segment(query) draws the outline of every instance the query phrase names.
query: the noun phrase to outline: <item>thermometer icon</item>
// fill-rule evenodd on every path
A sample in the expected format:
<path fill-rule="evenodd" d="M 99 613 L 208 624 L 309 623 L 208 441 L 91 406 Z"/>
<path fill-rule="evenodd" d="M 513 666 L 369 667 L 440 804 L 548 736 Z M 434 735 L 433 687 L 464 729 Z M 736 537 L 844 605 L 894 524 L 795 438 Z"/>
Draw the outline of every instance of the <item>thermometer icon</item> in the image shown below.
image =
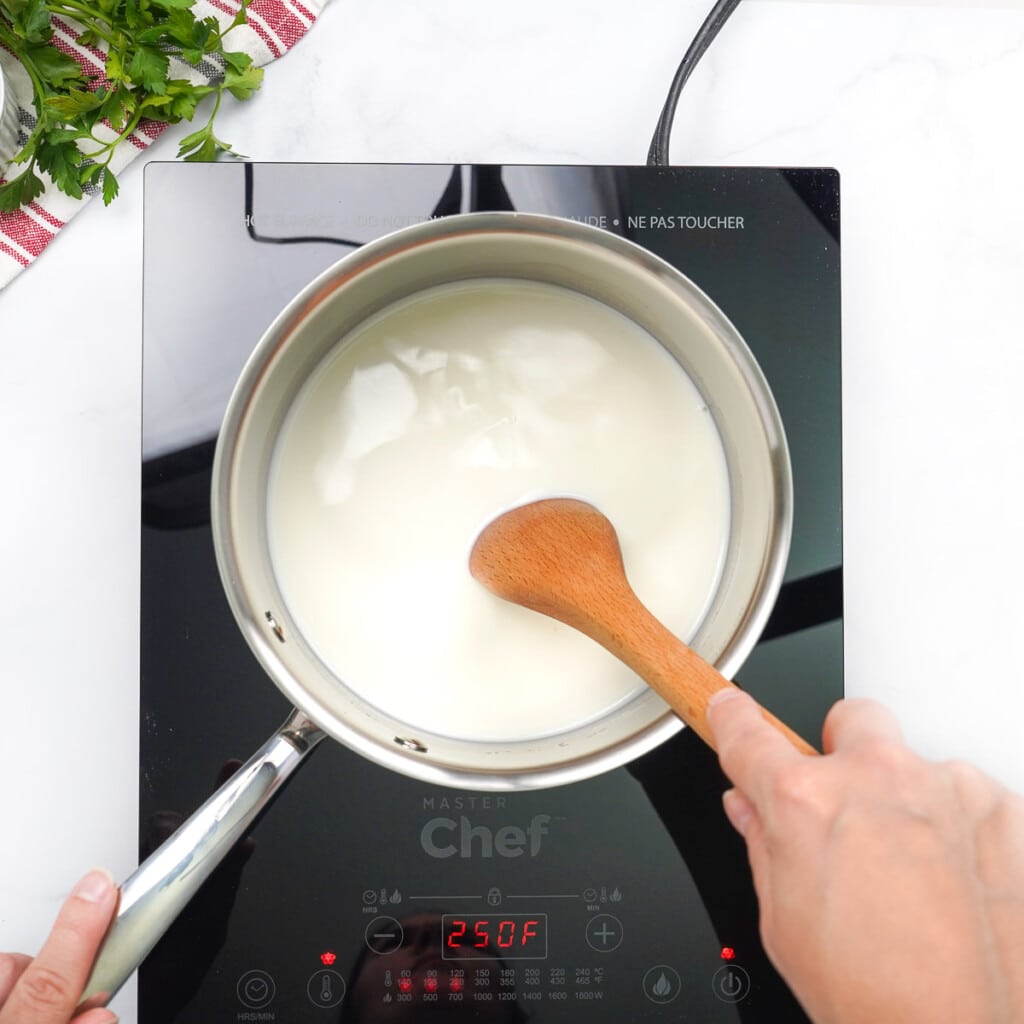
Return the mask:
<path fill-rule="evenodd" d="M 322 1002 L 329 1003 L 333 1001 L 333 992 L 331 982 L 332 975 L 328 972 L 324 972 L 322 976 L 322 981 L 320 993 L 320 998 Z"/>
<path fill-rule="evenodd" d="M 346 988 L 344 979 L 333 970 L 323 970 L 315 973 L 309 978 L 306 991 L 310 1002 L 319 1007 L 334 1007 L 341 1003 L 345 995 Z"/>

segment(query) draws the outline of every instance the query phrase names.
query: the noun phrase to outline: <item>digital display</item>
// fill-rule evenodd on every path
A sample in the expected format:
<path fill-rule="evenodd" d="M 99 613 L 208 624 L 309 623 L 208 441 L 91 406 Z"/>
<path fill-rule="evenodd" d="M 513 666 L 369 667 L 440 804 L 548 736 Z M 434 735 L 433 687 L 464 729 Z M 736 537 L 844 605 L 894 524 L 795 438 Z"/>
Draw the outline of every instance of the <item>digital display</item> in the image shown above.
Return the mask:
<path fill-rule="evenodd" d="M 476 958 L 482 956 L 493 956 L 504 960 L 517 959 L 543 959 L 547 957 L 547 922 L 545 914 L 505 914 L 455 915 L 445 914 L 442 919 L 442 954 L 444 959 Z"/>

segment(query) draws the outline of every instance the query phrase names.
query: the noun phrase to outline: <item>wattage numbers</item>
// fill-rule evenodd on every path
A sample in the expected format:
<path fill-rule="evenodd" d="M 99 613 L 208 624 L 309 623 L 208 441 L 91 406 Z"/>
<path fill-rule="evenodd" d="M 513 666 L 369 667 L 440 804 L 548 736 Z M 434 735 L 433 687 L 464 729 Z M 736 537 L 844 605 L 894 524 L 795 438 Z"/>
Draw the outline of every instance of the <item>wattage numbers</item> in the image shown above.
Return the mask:
<path fill-rule="evenodd" d="M 487 956 L 503 959 L 544 959 L 547 954 L 546 915 L 506 915 L 473 916 L 443 915 L 442 932 L 443 958 L 448 959 Z"/>

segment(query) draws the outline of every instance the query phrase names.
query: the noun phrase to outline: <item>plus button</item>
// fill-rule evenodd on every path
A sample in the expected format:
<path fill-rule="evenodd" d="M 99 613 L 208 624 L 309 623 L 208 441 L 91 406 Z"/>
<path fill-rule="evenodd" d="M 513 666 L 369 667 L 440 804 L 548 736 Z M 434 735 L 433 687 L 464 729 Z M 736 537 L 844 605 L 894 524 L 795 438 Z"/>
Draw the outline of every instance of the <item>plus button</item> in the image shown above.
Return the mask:
<path fill-rule="evenodd" d="M 585 935 L 588 945 L 596 951 L 604 953 L 613 951 L 622 943 L 623 931 L 621 923 L 617 918 L 611 915 L 601 914 L 593 918 L 587 923 Z"/>

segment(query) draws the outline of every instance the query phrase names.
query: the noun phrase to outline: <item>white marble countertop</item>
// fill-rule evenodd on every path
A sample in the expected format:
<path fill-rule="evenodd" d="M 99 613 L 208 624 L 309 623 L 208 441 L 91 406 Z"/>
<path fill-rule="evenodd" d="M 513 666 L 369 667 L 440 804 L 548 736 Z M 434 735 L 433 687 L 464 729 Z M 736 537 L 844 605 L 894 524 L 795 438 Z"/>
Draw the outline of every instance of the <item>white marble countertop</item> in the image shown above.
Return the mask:
<path fill-rule="evenodd" d="M 1012 655 L 1023 617 L 1024 381 L 1024 202 L 1020 179 L 1024 160 L 1024 3 L 856 3 L 749 0 L 736 12 L 684 91 L 673 135 L 674 163 L 837 167 L 842 174 L 846 663 L 848 693 L 878 697 L 896 709 L 914 746 L 929 757 L 966 757 L 1023 791 L 1024 671 Z M 142 160 L 122 175 L 122 195 L 111 208 L 90 204 L 35 264 L 0 294 L 0 603 L 4 648 L 0 671 L 0 830 L 0 948 L 35 950 L 69 884 L 97 862 L 124 876 L 135 865 L 138 618 L 138 512 Z M 527 1 L 506 5 L 333 0 L 307 38 L 268 71 L 261 95 L 222 114 L 220 133 L 248 156 L 264 160 L 642 163 L 668 82 L 710 0 L 654 0 L 628 8 L 608 0 Z M 172 159 L 181 129 L 162 138 L 145 159 Z M 115 1004 L 125 1022 L 136 1019 L 130 985 Z"/>

